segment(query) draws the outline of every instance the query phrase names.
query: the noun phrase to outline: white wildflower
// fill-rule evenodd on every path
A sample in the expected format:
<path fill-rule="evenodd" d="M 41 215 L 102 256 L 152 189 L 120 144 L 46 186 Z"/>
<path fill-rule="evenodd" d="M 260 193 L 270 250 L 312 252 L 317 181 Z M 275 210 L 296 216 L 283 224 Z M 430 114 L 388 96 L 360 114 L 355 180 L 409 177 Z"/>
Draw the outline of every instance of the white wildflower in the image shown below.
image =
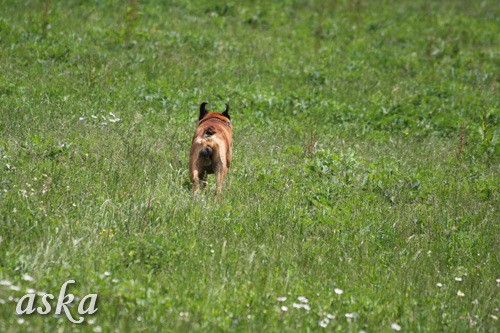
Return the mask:
<path fill-rule="evenodd" d="M 109 121 L 113 123 L 120 121 L 121 119 L 117 117 L 114 113 L 110 112 L 109 114 L 114 118 L 108 118 Z"/>
<path fill-rule="evenodd" d="M 302 308 L 306 310 L 307 311 L 311 310 L 310 309 L 310 306 L 307 304 L 297 303 L 293 303 L 292 305 L 293 307 L 298 309 Z"/>
<path fill-rule="evenodd" d="M 400 331 L 401 330 L 401 326 L 396 323 L 392 323 L 391 326 L 392 329 L 396 331 Z"/>
<path fill-rule="evenodd" d="M 10 281 L 6 280 L 1 280 L 0 283 L 0 285 L 5 286 L 11 286 L 12 284 Z"/>
<path fill-rule="evenodd" d="M 307 298 L 303 296 L 299 296 L 298 299 L 300 302 L 304 303 L 308 303 L 308 299 Z"/>
<path fill-rule="evenodd" d="M 26 281 L 30 281 L 30 282 L 34 281 L 34 278 L 31 276 L 26 274 L 24 275 L 23 275 L 22 279 Z"/>

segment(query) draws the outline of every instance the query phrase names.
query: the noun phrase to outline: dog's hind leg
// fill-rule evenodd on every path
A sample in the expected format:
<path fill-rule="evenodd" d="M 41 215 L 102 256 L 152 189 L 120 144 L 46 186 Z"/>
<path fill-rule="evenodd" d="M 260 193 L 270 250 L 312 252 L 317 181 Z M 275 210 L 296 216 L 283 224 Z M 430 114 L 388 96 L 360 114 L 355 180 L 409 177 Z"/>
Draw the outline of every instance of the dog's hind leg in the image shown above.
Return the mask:
<path fill-rule="evenodd" d="M 190 163 L 190 178 L 193 188 L 193 193 L 195 193 L 199 192 L 201 184 L 200 183 L 200 177 L 201 177 L 203 181 L 203 171 L 200 165 L 195 156 L 197 156 L 192 154 L 191 156 Z"/>
<path fill-rule="evenodd" d="M 217 167 L 215 171 L 216 179 L 216 193 L 219 194 L 223 191 L 222 190 L 224 183 L 225 178 L 228 170 L 227 165 L 226 157 L 221 155 L 219 163 L 217 163 Z"/>
<path fill-rule="evenodd" d="M 194 169 L 190 170 L 190 179 L 192 184 L 193 192 L 194 193 L 195 193 L 199 192 L 200 188 L 200 183 L 199 174 L 197 169 Z"/>
<path fill-rule="evenodd" d="M 208 187 L 207 174 L 208 173 L 204 170 L 202 171 L 201 171 L 199 179 L 200 179 L 201 188 L 205 190 L 206 191 Z"/>
<path fill-rule="evenodd" d="M 216 178 L 217 182 L 216 187 L 216 194 L 220 194 L 222 191 L 224 184 L 225 179 L 227 172 L 227 167 L 223 166 L 216 172 Z"/>
<path fill-rule="evenodd" d="M 229 170 L 232 160 L 232 146 L 230 146 L 227 151 L 227 167 Z"/>
<path fill-rule="evenodd" d="M 224 168 L 224 170 L 222 170 L 218 173 L 217 174 L 217 179 L 216 190 L 217 194 L 220 194 L 222 191 L 224 185 L 224 181 L 226 173 L 227 173 L 227 169 Z"/>

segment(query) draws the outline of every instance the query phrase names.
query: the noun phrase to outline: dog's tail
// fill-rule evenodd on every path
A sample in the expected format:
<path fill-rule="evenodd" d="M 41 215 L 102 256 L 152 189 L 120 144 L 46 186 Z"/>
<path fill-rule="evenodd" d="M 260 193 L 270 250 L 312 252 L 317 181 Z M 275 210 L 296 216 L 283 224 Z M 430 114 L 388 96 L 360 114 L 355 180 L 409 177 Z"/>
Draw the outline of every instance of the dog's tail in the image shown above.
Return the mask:
<path fill-rule="evenodd" d="M 214 127 L 213 126 L 209 126 L 205 131 L 205 136 L 208 136 L 206 137 L 214 135 L 216 132 Z"/>
<path fill-rule="evenodd" d="M 200 155 L 205 158 L 207 158 L 211 157 L 212 153 L 212 148 L 211 148 L 207 146 L 208 147 L 203 148 L 200 152 Z"/>

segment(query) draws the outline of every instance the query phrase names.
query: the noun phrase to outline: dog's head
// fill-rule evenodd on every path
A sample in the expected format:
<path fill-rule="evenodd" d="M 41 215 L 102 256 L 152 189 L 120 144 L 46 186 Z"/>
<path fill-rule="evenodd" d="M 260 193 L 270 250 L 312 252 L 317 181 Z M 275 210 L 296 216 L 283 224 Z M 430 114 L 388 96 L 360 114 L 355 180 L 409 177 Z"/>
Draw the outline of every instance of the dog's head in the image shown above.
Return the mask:
<path fill-rule="evenodd" d="M 230 104 L 226 103 L 226 108 L 224 112 L 222 113 L 208 112 L 206 109 L 207 102 L 203 102 L 200 106 L 199 121 L 203 120 L 205 118 L 218 118 L 225 121 L 230 122 L 231 119 L 229 113 L 229 105 Z"/>

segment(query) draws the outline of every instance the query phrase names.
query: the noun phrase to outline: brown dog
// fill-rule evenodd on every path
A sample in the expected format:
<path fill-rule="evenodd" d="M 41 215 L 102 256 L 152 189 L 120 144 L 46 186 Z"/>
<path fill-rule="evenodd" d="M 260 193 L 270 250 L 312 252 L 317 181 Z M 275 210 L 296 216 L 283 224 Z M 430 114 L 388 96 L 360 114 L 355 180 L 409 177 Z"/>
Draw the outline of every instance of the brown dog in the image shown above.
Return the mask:
<path fill-rule="evenodd" d="M 207 174 L 215 173 L 217 184 L 216 188 L 218 194 L 222 190 L 224 179 L 230 166 L 232 158 L 232 127 L 229 113 L 229 105 L 226 103 L 226 110 L 222 113 L 210 113 L 205 109 L 208 103 L 204 102 L 200 106 L 199 122 L 193 138 L 190 154 L 190 179 L 193 185 L 193 190 L 196 194 L 200 189 L 200 181 L 206 186 Z"/>

